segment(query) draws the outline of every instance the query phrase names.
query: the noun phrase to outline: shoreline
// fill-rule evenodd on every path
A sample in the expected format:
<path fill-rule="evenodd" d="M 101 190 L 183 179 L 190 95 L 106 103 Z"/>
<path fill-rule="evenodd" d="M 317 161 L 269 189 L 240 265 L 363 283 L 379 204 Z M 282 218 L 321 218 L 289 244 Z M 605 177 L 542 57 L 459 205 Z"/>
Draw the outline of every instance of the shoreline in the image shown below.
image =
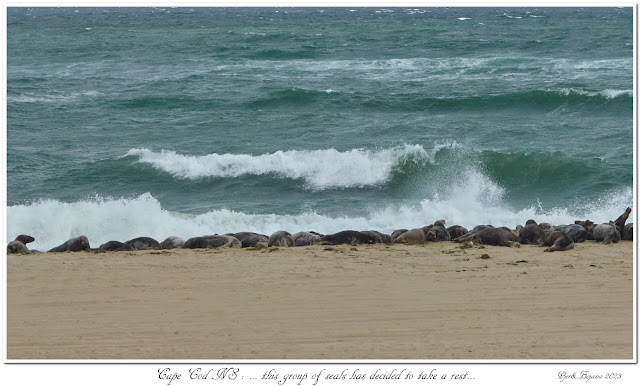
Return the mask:
<path fill-rule="evenodd" d="M 608 246 L 587 241 L 568 251 L 545 253 L 542 247 L 523 245 L 519 248 L 484 246 L 462 249 L 457 243 L 439 242 L 417 245 L 321 245 L 287 248 L 182 249 L 115 252 L 71 252 L 7 256 L 7 359 L 294 359 L 512 359 L 633 359 L 633 242 L 623 241 Z"/>

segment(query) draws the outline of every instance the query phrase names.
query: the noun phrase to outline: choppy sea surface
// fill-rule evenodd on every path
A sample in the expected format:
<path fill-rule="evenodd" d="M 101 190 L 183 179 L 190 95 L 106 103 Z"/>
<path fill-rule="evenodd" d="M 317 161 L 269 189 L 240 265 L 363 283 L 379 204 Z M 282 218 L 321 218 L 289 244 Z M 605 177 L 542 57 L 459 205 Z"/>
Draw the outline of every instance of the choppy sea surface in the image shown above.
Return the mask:
<path fill-rule="evenodd" d="M 179 7 L 133 8 L 43 8 L 9 7 L 7 34 L 7 236 L 10 241 L 22 232 L 36 237 L 30 248 L 49 249 L 76 235 L 87 235 L 92 245 L 146 235 L 161 240 L 170 235 L 189 237 L 218 233 L 253 231 L 269 234 L 277 230 L 335 232 L 346 229 L 386 231 L 427 225 L 438 219 L 469 227 L 488 223 L 513 227 L 531 218 L 558 224 L 585 217 L 597 222 L 615 219 L 633 202 L 633 8 L 221 8 Z"/>

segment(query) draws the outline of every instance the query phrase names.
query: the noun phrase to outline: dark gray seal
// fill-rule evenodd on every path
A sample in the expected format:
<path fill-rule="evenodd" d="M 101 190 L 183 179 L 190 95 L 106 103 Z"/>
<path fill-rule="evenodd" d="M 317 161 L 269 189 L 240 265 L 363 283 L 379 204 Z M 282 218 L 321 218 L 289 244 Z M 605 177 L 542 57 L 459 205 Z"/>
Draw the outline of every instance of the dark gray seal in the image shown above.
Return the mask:
<path fill-rule="evenodd" d="M 586 241 L 587 231 L 582 225 L 575 224 L 571 224 L 566 226 L 561 230 L 565 233 L 574 241 L 574 243 L 582 242 Z"/>
<path fill-rule="evenodd" d="M 139 250 L 158 249 L 162 249 L 162 247 L 158 241 L 152 238 L 148 237 L 139 237 L 131 240 L 126 241 L 125 244 L 132 250 Z"/>
<path fill-rule="evenodd" d="M 414 228 L 403 233 L 398 236 L 394 239 L 393 243 L 398 244 L 422 244 L 427 242 L 426 236 L 422 228 Z"/>
<path fill-rule="evenodd" d="M 368 231 L 363 231 L 361 232 L 370 235 L 375 241 L 375 243 L 384 243 L 383 237 L 381 233 L 376 231 L 370 230 L 366 230 Z"/>
<path fill-rule="evenodd" d="M 514 232 L 507 228 L 503 227 L 496 228 L 490 227 L 492 228 L 486 228 L 475 234 L 471 241 L 478 241 L 483 244 L 488 245 L 501 246 L 516 247 L 520 247 L 518 236 Z"/>
<path fill-rule="evenodd" d="M 579 220 L 574 221 L 574 225 L 575 224 L 583 226 L 587 231 L 586 235 L 585 236 L 585 240 L 594 240 L 594 238 L 593 231 L 596 225 L 595 223 L 589 220 L 583 220 L 585 221 Z"/>
<path fill-rule="evenodd" d="M 616 243 L 621 239 L 621 235 L 616 226 L 612 223 L 603 223 L 596 226 L 593 231 L 594 238 L 596 242 L 603 242 L 603 244 Z"/>
<path fill-rule="evenodd" d="M 7 254 L 29 254 L 30 252 L 29 250 L 24 243 L 18 240 L 14 240 L 7 244 Z"/>
<path fill-rule="evenodd" d="M 430 242 L 437 241 L 450 241 L 451 237 L 447 230 L 443 226 L 434 224 L 429 230 L 425 232 L 426 240 Z M 424 227 L 423 230 L 424 232 Z"/>
<path fill-rule="evenodd" d="M 254 247 L 267 247 L 269 242 L 269 238 L 264 235 L 259 234 L 251 232 L 239 232 L 232 235 L 241 242 L 241 248 Z"/>
<path fill-rule="evenodd" d="M 20 241 L 21 242 L 25 245 L 31 242 L 35 241 L 35 240 L 32 236 L 26 235 L 21 234 L 15 238 L 16 241 Z"/>
<path fill-rule="evenodd" d="M 633 240 L 634 236 L 633 227 L 633 223 L 631 223 L 625 225 L 624 230 L 622 237 L 623 240 Z"/>
<path fill-rule="evenodd" d="M 391 235 L 385 234 L 378 231 L 372 230 L 370 231 L 365 231 L 365 233 L 370 233 L 376 235 L 380 237 L 382 243 L 386 244 L 390 244 L 392 243 L 392 239 Z"/>
<path fill-rule="evenodd" d="M 320 234 L 313 232 L 298 232 L 292 235 L 295 246 L 304 246 L 311 245 L 314 243 L 319 242 L 321 238 Z"/>
<path fill-rule="evenodd" d="M 550 247 L 546 249 L 545 248 L 544 252 L 563 251 L 568 250 L 574 248 L 574 242 L 572 238 L 566 233 L 562 231 L 552 231 L 546 239 L 543 245 Z"/>
<path fill-rule="evenodd" d="M 321 238 L 321 243 L 326 245 L 349 244 L 374 244 L 377 239 L 369 234 L 357 231 L 351 230 L 347 230 L 332 234 L 326 235 Z"/>
<path fill-rule="evenodd" d="M 624 230 L 625 224 L 631 212 L 631 208 L 627 207 L 624 213 L 617 218 L 614 222 L 614 224 L 618 230 L 621 236 L 624 234 Z"/>
<path fill-rule="evenodd" d="M 464 235 L 468 233 L 468 229 L 459 225 L 454 225 L 447 228 L 446 229 L 447 231 L 450 235 L 451 239 L 454 239 Z"/>
<path fill-rule="evenodd" d="M 58 246 L 48 251 L 51 252 L 64 252 L 68 251 L 73 252 L 88 250 L 90 249 L 90 245 L 88 240 L 86 236 L 78 236 L 80 237 L 73 238 Z"/>
<path fill-rule="evenodd" d="M 520 230 L 519 235 L 519 240 L 520 244 L 535 244 L 539 245 L 543 244 L 546 238 L 545 233 L 539 225 L 534 220 L 530 219 L 526 223 L 524 227 Z"/>
<path fill-rule="evenodd" d="M 454 239 L 454 241 L 459 242 L 465 242 L 474 240 L 479 241 L 477 237 L 481 232 L 487 229 L 493 228 L 493 226 L 491 225 L 477 225 L 470 231 L 465 234 Z"/>
<path fill-rule="evenodd" d="M 191 238 L 186 241 L 182 247 L 183 248 L 191 249 L 202 248 L 218 248 L 222 247 L 241 248 L 242 244 L 237 238 L 231 236 L 221 235 L 206 235 L 208 236 L 197 237 Z"/>
<path fill-rule="evenodd" d="M 434 226 L 438 226 L 445 227 L 445 220 L 441 219 L 443 220 L 438 220 L 433 223 L 432 225 Z"/>
<path fill-rule="evenodd" d="M 131 247 L 126 245 L 127 244 L 117 241 L 110 241 L 101 245 L 100 244 L 99 250 L 102 251 L 127 251 L 131 250 Z"/>
<path fill-rule="evenodd" d="M 270 236 L 268 240 L 268 246 L 270 247 L 274 246 L 285 247 L 291 247 L 295 246 L 295 241 L 290 233 L 286 231 L 277 231 Z"/>
<path fill-rule="evenodd" d="M 163 240 L 160 244 L 161 248 L 164 249 L 173 249 L 182 247 L 182 246 L 185 242 L 182 238 L 175 236 L 170 236 Z"/>

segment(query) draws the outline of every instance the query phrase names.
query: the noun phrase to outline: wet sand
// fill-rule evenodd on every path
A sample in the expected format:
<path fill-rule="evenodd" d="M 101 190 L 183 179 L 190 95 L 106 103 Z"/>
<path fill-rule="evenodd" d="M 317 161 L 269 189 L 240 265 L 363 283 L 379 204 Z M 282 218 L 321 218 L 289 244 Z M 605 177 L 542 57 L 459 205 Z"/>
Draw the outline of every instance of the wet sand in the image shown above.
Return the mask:
<path fill-rule="evenodd" d="M 7 359 L 401 359 L 633 359 L 633 243 L 622 241 L 617 244 L 579 243 L 572 251 L 545 253 L 540 246 L 459 248 L 460 244 L 445 242 L 422 245 L 316 246 L 290 248 L 178 250 L 94 253 L 50 253 L 7 256 Z"/>

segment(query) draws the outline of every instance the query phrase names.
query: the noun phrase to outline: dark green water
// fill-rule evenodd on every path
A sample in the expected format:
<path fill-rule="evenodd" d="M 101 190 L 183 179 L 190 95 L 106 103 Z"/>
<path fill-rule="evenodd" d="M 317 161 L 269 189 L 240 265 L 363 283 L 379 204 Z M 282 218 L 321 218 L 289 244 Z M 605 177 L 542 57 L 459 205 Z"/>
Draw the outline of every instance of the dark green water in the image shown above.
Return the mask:
<path fill-rule="evenodd" d="M 633 162 L 633 8 L 12 8 L 8 8 L 7 135 L 8 238 L 24 232 L 35 235 L 39 248 L 52 247 L 77 234 L 87 234 L 93 244 L 144 235 L 161 238 L 174 234 L 183 237 L 239 231 L 311 230 L 330 232 L 346 229 L 391 229 L 426 225 L 440 218 L 469 227 L 483 223 L 514 226 L 531 218 L 558 223 L 572 222 L 575 216 L 589 216 L 596 221 L 609 221 L 632 204 Z"/>

